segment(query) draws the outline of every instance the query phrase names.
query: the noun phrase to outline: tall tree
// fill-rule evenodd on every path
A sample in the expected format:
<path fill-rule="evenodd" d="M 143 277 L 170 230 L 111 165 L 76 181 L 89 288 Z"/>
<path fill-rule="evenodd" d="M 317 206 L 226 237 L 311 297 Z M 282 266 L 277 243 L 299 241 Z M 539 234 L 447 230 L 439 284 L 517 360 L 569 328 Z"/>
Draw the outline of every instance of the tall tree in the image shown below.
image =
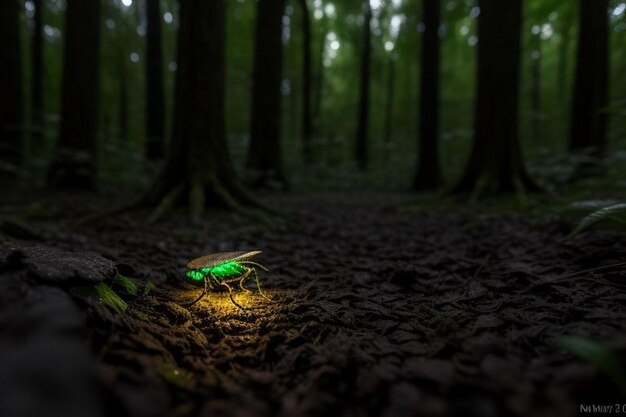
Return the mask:
<path fill-rule="evenodd" d="M 439 158 L 438 140 L 439 132 L 439 91 L 440 69 L 440 50 L 439 29 L 441 17 L 441 7 L 440 0 L 423 0 L 423 22 L 425 26 L 422 49 L 421 70 L 421 91 L 419 111 L 419 150 L 418 165 L 414 185 L 417 190 L 432 190 L 437 188 L 441 185 L 442 179 Z"/>
<path fill-rule="evenodd" d="M 31 123 L 33 127 L 31 137 L 31 141 L 34 146 L 40 145 L 42 140 L 43 130 L 44 111 L 43 90 L 44 65 L 43 54 L 43 10 L 44 2 L 41 0 L 33 0 L 34 10 L 33 22 L 32 55 L 32 71 L 31 75 L 32 79 L 31 98 L 32 102 L 31 106 L 32 108 Z"/>
<path fill-rule="evenodd" d="M 165 109 L 164 102 L 163 57 L 163 52 L 161 22 L 161 16 L 159 0 L 146 0 L 146 15 L 147 29 L 146 33 L 147 51 L 146 80 L 147 80 L 146 97 L 146 157 L 150 160 L 161 159 L 164 155 L 165 138 L 164 129 L 165 129 L 164 120 Z"/>
<path fill-rule="evenodd" d="M 603 109 L 608 105 L 608 40 L 609 36 L 608 21 L 608 0 L 580 0 L 580 20 L 575 81 L 572 104 L 569 147 L 573 152 L 590 151 L 596 156 L 601 156 L 606 148 L 606 138 L 607 116 Z"/>
<path fill-rule="evenodd" d="M 180 23 L 179 27 L 172 136 L 164 170 L 155 183 L 138 204 L 157 206 L 153 218 L 176 205 L 189 205 L 192 217 L 198 217 L 206 205 L 223 205 L 242 211 L 248 210 L 243 205 L 258 206 L 256 202 L 241 185 L 233 168 L 226 141 L 224 106 L 225 100 L 225 0 L 185 0 L 180 3 Z"/>
<path fill-rule="evenodd" d="M 303 159 L 307 164 L 312 162 L 312 150 L 311 143 L 313 131 L 311 105 L 312 77 L 312 44 L 310 11 L 306 0 L 300 0 L 300 4 L 302 11 L 303 39 L 303 113 L 302 118 L 303 154 Z"/>
<path fill-rule="evenodd" d="M 284 0 L 258 0 L 257 5 L 257 13 L 255 35 L 253 74 L 250 146 L 248 156 L 248 167 L 251 173 L 252 183 L 256 186 L 265 186 L 271 184 L 285 185 L 286 181 L 284 174 L 282 159 L 281 134 L 281 94 L 283 49 L 282 40 L 282 20 L 284 9 Z"/>
<path fill-rule="evenodd" d="M 522 17 L 522 0 L 479 0 L 480 14 L 478 21 L 478 61 L 473 142 L 469 162 L 461 179 L 453 190 L 457 192 L 473 192 L 475 197 L 484 192 L 494 193 L 533 190 L 537 188 L 528 175 L 524 163 L 518 135 L 518 125 L 521 23 Z"/>
<path fill-rule="evenodd" d="M 96 166 L 95 162 L 97 143 L 99 87 L 100 14 L 100 1 L 66 0 L 65 44 L 63 64 L 61 126 L 56 152 L 49 174 L 49 181 L 54 186 L 86 189 L 95 187 Z"/>
<path fill-rule="evenodd" d="M 16 0 L 2 0 L 0 4 L 0 158 L 0 176 L 10 179 L 15 177 L 22 162 L 23 133 L 22 135 L 23 115 L 22 77 L 20 42 L 20 32 L 19 15 L 21 2 Z"/>
<path fill-rule="evenodd" d="M 360 82 L 356 139 L 355 156 L 357 167 L 361 170 L 365 170 L 369 162 L 369 148 L 368 144 L 369 140 L 368 132 L 369 122 L 370 91 L 371 65 L 371 55 L 372 51 L 371 42 L 371 23 L 373 15 L 371 6 L 369 0 L 365 0 L 362 5 L 363 13 L 363 45 L 361 54 L 360 71 Z"/>

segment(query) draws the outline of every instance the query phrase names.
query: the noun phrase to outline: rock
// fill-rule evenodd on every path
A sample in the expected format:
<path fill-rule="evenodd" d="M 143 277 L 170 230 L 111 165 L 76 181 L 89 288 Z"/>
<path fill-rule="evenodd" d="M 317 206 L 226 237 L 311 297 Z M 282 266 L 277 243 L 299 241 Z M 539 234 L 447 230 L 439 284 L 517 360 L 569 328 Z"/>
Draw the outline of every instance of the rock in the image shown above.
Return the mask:
<path fill-rule="evenodd" d="M 31 274 L 44 281 L 55 284 L 72 283 L 94 284 L 114 277 L 116 273 L 115 263 L 110 260 L 104 258 L 98 254 L 93 252 L 71 252 L 49 247 L 37 246 L 22 249 L 24 257 L 22 262 Z"/>

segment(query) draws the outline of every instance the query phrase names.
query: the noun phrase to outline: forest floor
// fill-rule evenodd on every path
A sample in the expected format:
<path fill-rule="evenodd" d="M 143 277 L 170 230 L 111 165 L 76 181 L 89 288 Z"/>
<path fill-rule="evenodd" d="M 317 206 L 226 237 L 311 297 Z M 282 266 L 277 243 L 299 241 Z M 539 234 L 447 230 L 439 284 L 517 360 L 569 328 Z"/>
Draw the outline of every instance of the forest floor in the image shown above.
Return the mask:
<path fill-rule="evenodd" d="M 521 213 L 483 213 L 470 207 L 424 212 L 398 210 L 415 200 L 408 194 L 304 194 L 268 197 L 267 201 L 287 214 L 271 228 L 233 214 L 213 212 L 196 224 L 174 214 L 152 225 L 145 223 L 146 211 L 105 218 L 90 224 L 78 225 L 73 221 L 110 203 L 77 196 L 41 197 L 38 204 L 6 203 L 1 216 L 23 219 L 0 224 L 0 355 L 1 383 L 0 410 L 1 415 L 94 416 L 344 416 L 575 416 L 588 406 L 624 404 L 626 400 L 612 380 L 591 364 L 556 347 L 552 338 L 576 334 L 608 345 L 624 358 L 626 343 L 626 267 L 592 269 L 626 261 L 626 234 L 598 230 L 564 241 L 571 227 L 554 217 L 540 219 Z M 254 291 L 234 295 L 245 311 L 233 306 L 226 293 L 212 293 L 190 308 L 180 306 L 200 292 L 183 277 L 187 260 L 204 254 L 237 250 L 263 250 L 255 260 L 271 268 L 260 279 L 272 303 Z M 117 273 L 154 286 L 146 295 L 131 296 L 118 286 L 112 287 L 129 305 L 122 313 L 85 294 L 84 288 L 102 280 L 109 285 Z"/>

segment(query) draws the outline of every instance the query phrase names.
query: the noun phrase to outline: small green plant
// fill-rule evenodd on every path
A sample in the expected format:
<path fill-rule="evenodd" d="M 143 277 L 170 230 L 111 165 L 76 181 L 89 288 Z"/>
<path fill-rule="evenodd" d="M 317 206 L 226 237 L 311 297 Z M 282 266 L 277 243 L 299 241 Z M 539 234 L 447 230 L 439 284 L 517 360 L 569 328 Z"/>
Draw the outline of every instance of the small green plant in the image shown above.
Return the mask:
<path fill-rule="evenodd" d="M 571 353 L 592 364 L 609 376 L 621 391 L 626 395 L 626 379 L 623 359 L 607 346 L 593 340 L 581 336 L 565 335 L 553 339 L 550 341 L 552 345 Z"/>
<path fill-rule="evenodd" d="M 593 212 L 582 219 L 575 229 L 568 235 L 568 239 L 587 229 L 597 223 L 606 220 L 610 220 L 620 224 L 626 224 L 626 204 L 617 204 L 598 209 Z"/>

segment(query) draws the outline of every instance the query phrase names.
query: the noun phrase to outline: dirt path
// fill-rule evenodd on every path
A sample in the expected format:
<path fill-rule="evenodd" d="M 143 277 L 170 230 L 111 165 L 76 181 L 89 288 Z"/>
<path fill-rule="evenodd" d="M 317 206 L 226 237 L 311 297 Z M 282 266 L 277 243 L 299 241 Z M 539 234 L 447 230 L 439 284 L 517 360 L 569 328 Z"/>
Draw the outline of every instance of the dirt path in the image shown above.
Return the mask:
<path fill-rule="evenodd" d="M 584 335 L 626 350 L 625 268 L 606 269 L 568 277 L 570 273 L 626 260 L 625 235 L 595 232 L 568 243 L 561 241 L 567 229 L 557 223 L 535 223 L 520 215 L 482 216 L 470 213 L 403 214 L 395 209 L 410 199 L 400 195 L 309 195 L 273 199 L 290 217 L 271 230 L 232 215 L 215 214 L 210 221 L 195 225 L 172 217 L 150 227 L 141 222 L 142 213 L 112 218 L 94 226 L 74 228 L 63 222 L 37 224 L 41 240 L 19 240 L 3 235 L 5 252 L 12 246 L 13 255 L 5 255 L 4 277 L 26 276 L 24 284 L 3 284 L 4 322 L 11 307 L 10 292 L 24 294 L 23 310 L 31 311 L 33 271 L 27 264 L 27 246 L 49 246 L 68 251 L 92 251 L 113 261 L 121 274 L 157 285 L 146 297 L 126 297 L 130 307 L 126 314 L 118 314 L 93 299 L 74 298 L 87 321 L 70 332 L 91 343 L 80 363 L 68 368 L 81 375 L 67 377 L 68 387 L 79 381 L 94 388 L 84 395 L 87 408 L 117 415 L 321 416 L 325 415 L 440 416 L 563 416 L 578 415 L 580 404 L 614 404 L 622 400 L 612 382 L 592 367 L 553 347 L 548 340 L 564 334 Z M 236 308 L 224 293 L 214 293 L 188 310 L 177 304 L 193 298 L 199 291 L 184 283 L 183 266 L 190 258 L 217 251 L 262 249 L 258 260 L 272 269 L 261 278 L 274 304 L 254 293 L 235 295 L 246 311 Z M 71 318 L 80 314 L 72 302 L 62 310 Z M 16 336 L 3 350 L 15 350 L 22 343 Z M 38 344 L 52 344 L 48 331 Z M 51 315 L 39 315 L 37 320 L 48 323 Z M 69 332 L 64 324 L 55 334 Z M 33 324 L 23 324 L 29 333 Z"/>

